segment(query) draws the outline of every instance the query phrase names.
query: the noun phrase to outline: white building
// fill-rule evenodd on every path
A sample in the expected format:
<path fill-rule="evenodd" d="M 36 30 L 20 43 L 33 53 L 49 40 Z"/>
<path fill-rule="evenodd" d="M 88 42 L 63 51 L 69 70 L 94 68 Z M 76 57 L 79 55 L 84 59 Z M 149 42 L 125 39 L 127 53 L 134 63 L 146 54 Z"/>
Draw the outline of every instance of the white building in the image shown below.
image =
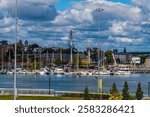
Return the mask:
<path fill-rule="evenodd" d="M 141 58 L 139 57 L 132 57 L 131 59 L 131 63 L 135 65 L 141 64 Z"/>

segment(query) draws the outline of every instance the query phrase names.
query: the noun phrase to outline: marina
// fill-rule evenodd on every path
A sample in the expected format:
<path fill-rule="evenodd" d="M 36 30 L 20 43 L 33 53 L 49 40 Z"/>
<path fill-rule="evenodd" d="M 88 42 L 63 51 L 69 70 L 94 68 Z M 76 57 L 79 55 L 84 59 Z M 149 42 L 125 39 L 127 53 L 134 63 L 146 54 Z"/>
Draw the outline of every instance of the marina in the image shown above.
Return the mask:
<path fill-rule="evenodd" d="M 18 75 L 17 78 L 17 88 L 24 89 L 37 89 L 41 90 L 44 89 L 57 91 L 61 91 L 66 92 L 64 91 L 75 92 L 83 92 L 86 86 L 88 86 L 90 92 L 97 92 L 97 78 L 96 80 L 95 76 L 80 76 L 62 75 Z M 141 82 L 141 84 L 144 94 L 145 97 L 149 96 L 149 91 L 150 89 L 148 89 L 150 80 L 149 74 L 132 74 L 128 75 L 114 75 L 109 76 L 105 75 L 99 77 L 103 80 L 103 92 L 105 93 L 109 93 L 110 91 L 110 89 L 113 83 L 115 83 L 120 93 L 121 91 L 122 93 L 123 86 L 125 81 L 127 81 L 129 86 L 129 91 L 131 94 L 135 94 L 137 86 L 138 83 Z M 13 88 L 13 75 L 0 75 L 0 88 Z"/>

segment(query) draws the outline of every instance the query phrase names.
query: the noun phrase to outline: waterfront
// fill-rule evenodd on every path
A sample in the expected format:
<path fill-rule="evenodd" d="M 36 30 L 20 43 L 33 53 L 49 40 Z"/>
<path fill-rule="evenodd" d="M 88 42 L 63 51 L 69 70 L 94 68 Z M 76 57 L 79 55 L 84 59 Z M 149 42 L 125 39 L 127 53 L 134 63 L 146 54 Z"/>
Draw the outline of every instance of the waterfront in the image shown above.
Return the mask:
<path fill-rule="evenodd" d="M 82 76 L 78 77 L 72 76 L 52 76 L 28 75 L 18 75 L 17 78 L 17 87 L 20 88 L 39 89 L 49 89 L 49 85 L 50 87 L 50 88 L 55 90 L 56 91 L 77 91 L 81 92 L 85 90 L 86 84 L 91 92 L 96 92 L 97 90 L 97 79 L 93 76 Z M 110 76 L 101 76 L 101 79 L 103 79 L 103 90 L 105 93 L 110 91 L 110 89 L 113 83 L 116 83 L 118 90 L 121 92 L 123 88 L 124 82 L 124 81 L 128 81 L 129 87 L 129 92 L 133 94 L 135 94 L 137 87 L 138 82 L 141 82 L 142 87 L 145 96 L 148 96 L 148 82 L 150 82 L 150 77 L 149 79 L 150 74 L 132 74 L 130 75 L 126 75 L 122 76 L 118 75 Z M 0 88 L 13 88 L 13 75 L 1 75 L 0 78 Z M 50 82 L 50 86 L 49 84 Z"/>

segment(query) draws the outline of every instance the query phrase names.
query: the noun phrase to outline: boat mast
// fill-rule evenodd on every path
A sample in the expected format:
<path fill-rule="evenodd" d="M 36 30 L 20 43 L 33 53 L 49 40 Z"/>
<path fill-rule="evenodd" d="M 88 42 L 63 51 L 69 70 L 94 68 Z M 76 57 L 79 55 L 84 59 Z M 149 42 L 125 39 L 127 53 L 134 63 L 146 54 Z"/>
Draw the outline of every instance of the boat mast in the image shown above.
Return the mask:
<path fill-rule="evenodd" d="M 8 62 L 9 70 L 11 68 L 10 61 L 11 60 L 10 53 L 10 48 L 9 51 L 9 58 Z"/>
<path fill-rule="evenodd" d="M 4 64 L 3 60 L 4 61 L 3 49 L 3 46 L 2 49 L 2 57 L 1 55 L 2 59 L 2 72 L 3 70 Z"/>
<path fill-rule="evenodd" d="M 71 51 L 70 56 L 70 63 L 72 66 L 73 58 L 73 31 L 71 29 L 69 37 L 70 43 L 70 53 Z"/>
<path fill-rule="evenodd" d="M 24 49 L 22 47 L 22 68 L 23 70 L 24 62 Z"/>
<path fill-rule="evenodd" d="M 16 79 L 17 75 L 17 72 L 16 74 L 17 71 L 16 72 L 17 61 L 17 45 L 18 31 L 18 0 L 16 0 L 16 4 L 15 13 L 16 22 L 15 27 L 15 54 L 14 67 L 14 100 L 16 100 L 17 96 L 17 82 L 16 84 L 17 81 L 17 77 Z"/>

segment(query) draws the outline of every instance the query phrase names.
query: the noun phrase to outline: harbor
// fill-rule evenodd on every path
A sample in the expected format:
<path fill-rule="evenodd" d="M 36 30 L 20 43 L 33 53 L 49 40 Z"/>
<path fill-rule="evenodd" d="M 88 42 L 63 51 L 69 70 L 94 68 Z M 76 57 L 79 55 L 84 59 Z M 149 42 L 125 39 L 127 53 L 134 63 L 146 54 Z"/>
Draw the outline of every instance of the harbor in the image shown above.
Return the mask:
<path fill-rule="evenodd" d="M 27 89 L 34 90 L 39 89 L 39 91 L 43 89 L 43 90 L 47 90 L 47 92 L 46 94 L 48 94 L 48 90 L 50 89 L 57 92 L 61 91 L 64 92 L 68 91 L 69 92 L 83 92 L 86 86 L 88 86 L 90 92 L 97 92 L 97 79 L 93 76 L 78 76 L 58 75 L 60 76 L 55 75 L 51 76 L 45 75 L 18 75 L 17 78 L 17 88 L 20 89 Z M 129 91 L 131 94 L 135 94 L 137 86 L 138 83 L 141 82 L 141 84 L 144 94 L 145 97 L 149 96 L 149 91 L 150 89 L 148 89 L 150 81 L 149 74 L 132 74 L 130 75 L 121 75 L 105 76 L 105 75 L 100 77 L 103 81 L 103 92 L 105 93 L 109 93 L 110 91 L 110 89 L 113 83 L 116 83 L 116 85 L 119 91 L 121 92 L 123 87 L 124 82 L 127 81 L 129 85 Z M 3 88 L 13 88 L 13 75 L 1 75 L 0 78 L 0 89 Z M 6 94 L 8 93 L 7 91 Z M 44 96 L 44 93 L 42 93 L 43 94 Z"/>
<path fill-rule="evenodd" d="M 15 100 L 18 94 L 25 93 L 29 94 L 34 91 L 36 92 L 50 94 L 49 92 L 60 93 L 69 91 L 70 92 L 84 92 L 85 89 L 89 89 L 90 93 L 106 93 L 113 97 L 117 98 L 121 95 L 121 99 L 132 99 L 132 95 L 137 96 L 136 99 L 142 99 L 143 96 L 149 96 L 149 88 L 150 60 L 149 41 L 147 40 L 148 36 L 143 37 L 143 33 L 149 32 L 143 28 L 147 24 L 146 21 L 141 22 L 140 18 L 138 18 L 143 16 L 134 12 L 137 20 L 137 23 L 133 25 L 135 17 L 132 16 L 128 17 L 122 17 L 122 13 L 116 14 L 117 12 L 113 13 L 108 4 L 121 5 L 111 1 L 98 1 L 94 0 L 80 1 L 76 2 L 83 6 L 83 9 L 78 7 L 76 8 L 71 7 L 60 10 L 55 3 L 45 2 L 38 3 L 47 6 L 46 9 L 30 14 L 32 11 L 22 12 L 27 10 L 23 2 L 16 0 L 12 4 L 6 2 L 2 3 L 6 6 L 12 6 L 14 9 L 13 15 L 7 7 L 3 9 L 2 17 L 0 23 L 3 24 L 0 39 L 0 88 L 1 94 L 13 94 Z M 35 4 L 39 2 L 36 1 L 32 2 L 26 1 L 24 2 L 27 3 L 38 8 Z M 10 30 L 6 28 L 9 23 L 11 24 Z M 128 28 L 129 24 L 136 28 Z M 123 87 L 127 90 L 126 92 L 122 92 Z M 141 95 L 136 95 L 135 89 Z M 115 90 L 112 94 L 111 87 L 115 89 Z M 126 97 L 122 96 L 122 93 L 129 96 Z M 121 12 L 125 9 L 123 4 Z M 129 92 L 128 94 L 128 83 L 129 85 Z M 130 9 L 131 12 L 134 8 L 134 7 Z M 116 18 L 111 16 L 112 13 Z M 86 7 L 91 5 L 94 7 Z M 21 4 L 25 7 L 20 7 Z M 84 4 L 90 4 L 85 6 Z M 131 23 L 129 19 L 131 19 Z"/>

